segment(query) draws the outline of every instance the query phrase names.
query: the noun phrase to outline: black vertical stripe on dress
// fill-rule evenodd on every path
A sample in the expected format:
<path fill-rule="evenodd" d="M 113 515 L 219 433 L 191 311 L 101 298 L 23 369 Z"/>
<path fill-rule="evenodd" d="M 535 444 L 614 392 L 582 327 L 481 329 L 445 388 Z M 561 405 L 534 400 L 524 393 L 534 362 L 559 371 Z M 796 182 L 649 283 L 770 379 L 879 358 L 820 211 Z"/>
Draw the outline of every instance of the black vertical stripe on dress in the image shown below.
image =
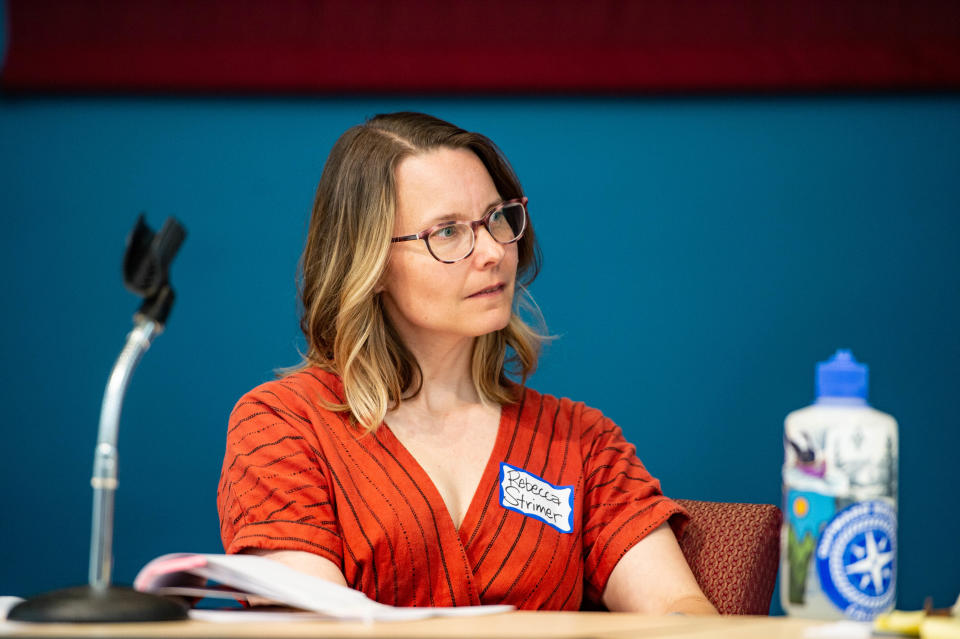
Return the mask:
<path fill-rule="evenodd" d="M 529 517 L 523 516 L 519 530 L 507 552 L 504 555 L 500 564 L 497 568 L 493 576 L 484 587 L 481 593 L 481 598 L 484 596 L 492 584 L 500 574 L 519 541 L 522 537 L 527 523 L 529 521 Z"/>
<path fill-rule="evenodd" d="M 314 402 L 302 394 L 296 385 L 282 379 L 277 382 L 279 386 L 287 390 L 292 394 L 297 396 L 302 401 L 305 406 L 313 406 Z"/>
<path fill-rule="evenodd" d="M 380 528 L 387 543 L 391 566 L 391 573 L 393 584 L 394 603 L 399 603 L 399 589 L 398 576 L 399 572 L 392 537 L 375 510 L 368 502 L 358 484 L 356 475 L 358 471 L 371 485 L 377 486 L 366 474 L 356 461 L 350 456 L 353 467 L 346 463 L 343 456 L 345 454 L 349 456 L 345 442 L 339 438 L 335 438 L 333 450 L 341 466 L 348 469 L 347 475 L 354 488 L 361 503 Z M 376 555 L 371 544 L 371 556 L 375 580 L 378 576 L 376 565 Z M 369 540 L 358 517 L 357 522 L 365 538 Z M 377 601 L 380 601 L 379 581 L 375 589 Z M 324 425 L 329 429 L 330 425 L 324 421 Z M 336 449 L 338 444 L 341 449 Z"/>
<path fill-rule="evenodd" d="M 582 570 L 587 553 L 583 546 L 585 531 L 583 525 L 587 517 L 586 501 L 583 497 L 583 490 L 587 487 L 585 483 L 581 484 L 579 479 L 575 489 L 581 492 L 581 502 L 582 511 L 575 541 L 571 546 L 563 565 L 569 566 L 574 558 L 574 554 L 579 552 L 581 556 L 577 562 L 578 570 L 576 578 L 572 583 L 571 589 L 560 604 L 559 609 L 565 609 L 567 603 L 575 588 L 577 581 L 581 579 Z M 596 426 L 603 418 L 602 413 L 580 433 L 579 438 L 581 455 L 580 462 L 586 468 L 590 452 L 585 457 L 582 453 L 582 444 L 586 434 Z M 551 592 L 543 601 L 539 609 L 550 609 L 549 604 L 558 593 L 563 581 L 558 581 Z"/>
<path fill-rule="evenodd" d="M 541 543 L 547 524 L 539 521 L 539 528 L 537 540 L 534 546 L 534 550 L 529 553 L 523 566 L 509 586 L 503 594 L 503 598 L 507 599 L 520 580 L 528 569 Z M 496 577 L 488 582 L 488 589 L 494 582 Z M 513 547 L 510 552 L 512 553 Z"/>
<path fill-rule="evenodd" d="M 430 548 L 423 525 L 417 512 L 405 493 L 399 486 L 385 466 L 370 449 L 364 446 L 363 450 L 367 452 L 370 458 L 381 470 L 393 487 L 395 491 L 403 500 L 413 517 L 422 540 L 424 557 L 426 562 L 426 573 L 428 577 L 433 574 L 431 563 Z M 415 556 L 409 541 L 406 530 L 402 522 L 403 518 L 398 516 L 398 520 L 407 542 L 411 557 Z M 431 608 L 435 605 L 432 586 L 426 588 Z M 378 431 L 373 433 L 374 441 L 383 448 L 383 443 L 379 440 L 380 435 Z M 411 568 L 416 583 L 416 568 L 415 563 Z"/>
<path fill-rule="evenodd" d="M 577 572 L 575 577 L 571 582 L 570 589 L 566 596 L 559 607 L 560 610 L 566 610 L 567 602 L 576 590 L 577 586 L 581 584 L 584 565 L 582 561 L 577 563 Z"/>
<path fill-rule="evenodd" d="M 367 455 L 372 463 L 376 465 L 393 488 L 393 492 L 402 499 L 417 525 L 423 544 L 427 575 L 432 574 L 429 548 L 422 524 L 413 506 L 385 466 L 367 446 L 359 446 Z M 416 556 L 406 527 L 403 522 L 404 518 L 390 499 L 378 486 L 377 490 L 395 514 L 395 520 L 400 529 L 411 559 Z M 412 581 L 417 584 L 417 562 L 413 560 L 413 564 L 409 568 L 412 574 Z M 434 604 L 432 588 L 427 588 L 431 608 Z M 375 440 L 378 436 L 377 431 L 372 434 Z"/>
<path fill-rule="evenodd" d="M 573 428 L 578 418 L 578 411 L 580 411 L 580 405 L 576 405 L 567 423 L 567 431 L 563 443 L 563 452 L 560 468 L 556 476 L 558 480 L 558 485 L 562 484 L 562 480 L 568 459 Z M 554 545 L 549 554 L 550 558 L 533 588 L 529 590 L 519 605 L 518 609 L 524 609 L 528 601 L 539 589 L 544 577 L 548 574 L 556 558 L 562 535 L 557 533 L 554 537 Z M 582 528 L 581 517 L 576 511 L 571 516 L 574 527 L 578 529 Z M 575 493 L 573 502 L 575 508 L 577 501 Z M 573 489 L 576 493 L 579 489 L 575 485 Z"/>
<path fill-rule="evenodd" d="M 509 511 L 502 509 L 502 513 L 497 528 L 474 567 L 474 572 L 478 571 L 494 545 L 501 532 L 506 520 Z M 544 398 L 541 394 L 534 427 L 533 431 L 530 435 L 530 440 L 526 456 L 520 468 L 525 468 L 532 453 L 532 450 L 536 441 L 536 435 L 539 429 L 543 408 Z M 494 493 L 499 483 L 499 480 L 493 490 Z M 521 533 L 523 528 L 521 524 Z M 510 458 L 508 454 L 507 459 Z"/>
<path fill-rule="evenodd" d="M 499 483 L 499 478 L 494 484 L 485 501 L 479 517 L 469 538 L 464 547 L 469 547 L 472 543 L 481 528 L 487 513 L 493 497 Z M 521 418 L 526 400 L 527 393 L 523 392 L 519 405 L 517 409 L 517 414 L 513 429 L 509 446 L 505 454 L 505 459 L 508 459 L 512 453 L 514 447 Z"/>
<path fill-rule="evenodd" d="M 413 478 L 408 471 L 382 441 L 378 439 L 377 442 L 385 452 L 403 472 L 418 492 L 431 515 L 434 531 L 436 536 L 438 553 L 439 553 L 445 579 L 450 595 L 453 607 L 457 605 L 456 595 L 453 587 L 442 544 L 440 543 L 441 537 L 438 523 L 436 519 L 436 514 L 422 488 Z"/>
<path fill-rule="evenodd" d="M 332 468 L 328 468 L 331 476 L 334 480 L 355 521 L 358 528 L 369 549 L 371 558 L 375 555 L 373 545 L 370 540 L 365 531 L 355 507 L 347 494 L 343 484 L 336 472 Z M 375 593 L 375 600 L 380 601 L 379 584 L 379 580 L 377 572 L 376 562 L 374 560 L 371 564 L 371 568 L 374 574 L 373 578 Z M 356 562 L 356 558 L 349 549 L 350 539 L 343 537 L 342 542 Z M 314 453 L 318 458 L 323 456 L 321 452 L 310 446 Z"/>
<path fill-rule="evenodd" d="M 580 439 L 581 443 L 588 433 L 594 428 L 595 428 L 598 423 L 604 419 L 603 415 L 601 413 L 594 422 L 593 422 L 580 433 Z"/>
<path fill-rule="evenodd" d="M 530 520 L 530 516 L 524 516 L 524 520 L 521 525 L 521 529 L 509 550 L 504 557 L 499 567 L 483 589 L 484 594 L 498 578 L 504 567 L 511 557 L 520 539 L 526 524 Z M 556 410 L 551 421 L 550 434 L 545 447 L 543 464 L 538 475 L 542 479 L 549 463 L 550 450 L 556 431 L 556 423 L 562 404 L 558 400 Z M 543 537 L 544 528 L 547 524 L 539 522 L 538 538 L 533 550 L 526 560 L 523 567 L 516 575 L 513 582 L 504 594 L 506 598 L 525 573 Z M 530 449 L 531 453 L 534 447 L 532 444 Z M 528 454 L 527 464 L 531 455 Z"/>
<path fill-rule="evenodd" d="M 566 558 L 563 565 L 570 566 L 575 554 L 579 551 L 582 555 L 582 549 L 583 531 L 580 529 L 574 542 L 570 547 Z M 549 603 L 557 593 L 564 580 L 558 580 L 550 594 L 542 602 L 538 609 L 543 609 L 548 608 Z M 578 567 L 577 579 L 579 579 L 580 572 L 584 561 L 582 556 L 576 563 Z M 568 595 L 559 609 L 564 609 L 566 601 L 569 597 Z"/>
<path fill-rule="evenodd" d="M 399 587 L 398 576 L 401 572 L 397 562 L 392 536 L 382 522 L 375 509 L 371 507 L 363 496 L 363 491 L 357 490 L 361 500 L 377 523 L 383 532 L 383 536 L 387 543 L 391 561 L 394 595 L 394 605 L 399 605 Z M 400 517 L 393 503 L 381 489 L 376 481 L 371 478 L 351 454 L 344 443 L 338 439 L 339 443 L 357 471 L 361 474 L 387 504 L 393 516 L 394 521 L 399 522 L 405 538 L 407 534 Z M 360 449 L 366 449 L 361 444 Z M 351 478 L 355 474 L 351 472 Z M 409 549 L 409 540 L 407 542 Z"/>
<path fill-rule="evenodd" d="M 456 598 L 442 546 L 439 544 L 440 534 L 434 511 L 422 489 L 379 437 L 379 432 L 374 432 L 374 439 L 379 446 L 392 460 L 397 467 L 404 473 L 420 494 L 432 519 L 437 541 L 437 548 L 439 552 L 445 578 L 450 593 L 452 605 L 456 605 Z M 432 574 L 430 567 L 430 556 L 428 542 L 424 529 L 411 503 L 407 500 L 405 492 L 400 490 L 391 477 L 391 481 L 403 497 L 414 516 L 423 539 L 428 570 L 428 574 Z M 311 377 L 323 386 L 341 405 L 345 401 L 323 380 L 310 371 L 305 371 L 307 375 Z M 428 590 L 431 606 L 435 605 L 432 586 Z M 370 450 L 371 458 L 377 459 Z M 346 422 L 342 420 L 345 426 Z"/>

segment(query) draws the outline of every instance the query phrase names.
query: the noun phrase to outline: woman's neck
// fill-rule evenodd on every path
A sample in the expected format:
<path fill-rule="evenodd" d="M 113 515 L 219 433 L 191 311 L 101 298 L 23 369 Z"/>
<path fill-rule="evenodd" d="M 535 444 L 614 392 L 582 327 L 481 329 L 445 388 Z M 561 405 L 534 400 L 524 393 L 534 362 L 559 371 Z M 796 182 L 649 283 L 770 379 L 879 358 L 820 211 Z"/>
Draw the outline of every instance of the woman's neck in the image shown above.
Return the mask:
<path fill-rule="evenodd" d="M 415 380 L 415 386 L 420 382 L 420 389 L 416 396 L 403 402 L 410 408 L 435 414 L 443 414 L 461 407 L 465 404 L 476 404 L 481 402 L 472 379 L 471 366 L 474 338 L 465 338 L 459 337 L 448 341 L 432 339 L 427 343 L 408 342 L 407 347 L 416 359 L 422 376 L 421 380 Z"/>

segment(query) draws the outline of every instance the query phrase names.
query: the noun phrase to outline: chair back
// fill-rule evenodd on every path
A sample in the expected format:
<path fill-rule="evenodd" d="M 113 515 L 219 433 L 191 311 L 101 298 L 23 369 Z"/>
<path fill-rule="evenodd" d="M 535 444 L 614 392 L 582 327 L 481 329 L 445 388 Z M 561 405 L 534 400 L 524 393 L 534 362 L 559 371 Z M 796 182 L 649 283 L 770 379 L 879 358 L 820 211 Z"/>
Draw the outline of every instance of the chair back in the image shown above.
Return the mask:
<path fill-rule="evenodd" d="M 773 505 L 698 501 L 678 499 L 677 502 L 689 511 L 690 519 L 680 543 L 681 549 L 703 592 L 721 614 L 768 615 L 777 575 L 780 547 L 781 510 Z"/>

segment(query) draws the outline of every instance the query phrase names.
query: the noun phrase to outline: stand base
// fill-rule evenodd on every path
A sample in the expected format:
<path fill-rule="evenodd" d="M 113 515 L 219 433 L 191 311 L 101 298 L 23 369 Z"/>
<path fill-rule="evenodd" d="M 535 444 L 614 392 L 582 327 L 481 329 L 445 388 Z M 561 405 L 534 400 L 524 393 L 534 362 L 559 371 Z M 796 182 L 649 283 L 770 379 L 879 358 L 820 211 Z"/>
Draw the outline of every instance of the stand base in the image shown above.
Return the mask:
<path fill-rule="evenodd" d="M 129 588 L 111 586 L 103 590 L 95 589 L 89 586 L 80 586 L 41 594 L 19 603 L 10 610 L 7 619 L 14 621 L 76 623 L 168 621 L 187 619 L 187 608 L 175 601 L 153 594 L 140 592 Z"/>

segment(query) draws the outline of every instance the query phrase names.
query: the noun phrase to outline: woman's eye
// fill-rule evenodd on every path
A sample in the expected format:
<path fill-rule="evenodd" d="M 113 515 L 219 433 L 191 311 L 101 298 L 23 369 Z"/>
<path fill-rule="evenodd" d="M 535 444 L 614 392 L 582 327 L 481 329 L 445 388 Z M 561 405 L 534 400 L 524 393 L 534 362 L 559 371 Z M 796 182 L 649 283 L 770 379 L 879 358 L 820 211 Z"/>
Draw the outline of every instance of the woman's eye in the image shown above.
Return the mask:
<path fill-rule="evenodd" d="M 440 241 L 448 241 L 456 239 L 460 236 L 461 232 L 460 225 L 451 225 L 442 228 L 432 233 L 430 239 Z"/>

